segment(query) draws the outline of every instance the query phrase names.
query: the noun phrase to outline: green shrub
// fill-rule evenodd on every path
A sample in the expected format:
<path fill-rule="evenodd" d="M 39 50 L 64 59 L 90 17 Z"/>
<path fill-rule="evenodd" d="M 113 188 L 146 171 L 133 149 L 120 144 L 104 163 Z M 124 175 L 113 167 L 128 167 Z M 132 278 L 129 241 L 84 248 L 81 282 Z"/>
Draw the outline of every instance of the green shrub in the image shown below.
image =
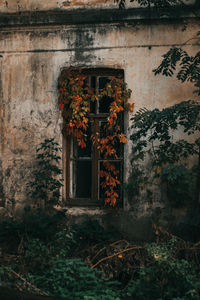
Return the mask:
<path fill-rule="evenodd" d="M 69 228 L 64 228 L 62 229 L 56 233 L 51 245 L 51 251 L 54 256 L 58 254 L 59 254 L 60 257 L 68 257 L 72 255 L 74 249 L 77 245 L 77 241 L 75 238 L 75 233 Z"/>
<path fill-rule="evenodd" d="M 172 240 L 168 243 L 158 245 L 153 243 L 147 246 L 147 249 L 152 259 L 148 265 L 147 265 L 139 271 L 138 278 L 129 285 L 122 297 L 125 300 L 129 299 L 142 300 L 191 300 L 189 299 L 196 300 L 200 299 L 200 290 L 199 271 L 194 265 L 183 259 L 177 259 L 175 256 L 175 241 Z"/>
<path fill-rule="evenodd" d="M 129 260 L 128 255 L 124 257 L 124 265 L 128 262 L 127 266 L 131 275 L 131 268 L 133 268 L 132 274 L 127 280 L 134 279 L 130 282 L 125 282 L 121 279 L 121 283 L 109 279 L 112 274 L 103 270 L 107 277 L 106 279 L 101 272 L 91 268 L 80 258 L 74 257 L 78 249 L 85 247 L 86 258 L 87 260 L 88 250 L 100 242 L 101 247 L 106 247 L 105 241 L 111 237 L 111 231 L 105 231 L 103 227 L 96 222 L 90 221 L 75 227 L 72 232 L 70 228 L 62 226 L 59 231 L 51 229 L 48 238 L 44 238 L 47 224 L 58 227 L 56 223 L 47 223 L 44 227 L 44 233 L 38 232 L 35 229 L 29 230 L 27 224 L 32 224 L 27 220 L 26 226 L 19 223 L 10 222 L 8 227 L 4 226 L 7 230 L 7 233 L 12 234 L 11 228 L 13 228 L 15 234 L 23 234 L 20 244 L 21 250 L 17 255 L 12 255 L 8 262 L 7 260 L 0 266 L 0 280 L 5 284 L 25 290 L 30 290 L 34 293 L 40 291 L 52 296 L 77 300 L 127 300 L 131 299 L 138 300 L 200 300 L 200 284 L 199 279 L 200 271 L 199 267 L 186 260 L 177 258 L 184 254 L 178 251 L 183 246 L 182 242 L 178 241 L 174 238 L 165 243 L 158 244 L 154 243 L 146 245 L 146 251 L 144 247 L 140 254 L 134 253 L 133 259 Z M 106 262 L 112 270 L 112 272 L 123 272 L 122 263 L 118 264 L 111 259 Z M 6 236 L 2 234 L 4 242 Z"/>
<path fill-rule="evenodd" d="M 135 178 L 131 175 L 128 184 L 129 188 L 128 192 L 132 197 L 138 195 L 142 184 L 147 190 L 152 188 L 153 184 L 157 185 L 162 181 L 167 184 L 167 195 L 172 206 L 180 206 L 187 203 L 186 200 L 191 203 L 191 194 L 193 194 L 193 200 L 198 203 L 198 194 L 193 183 L 199 179 L 199 170 L 196 172 L 190 172 L 189 167 L 179 166 L 182 162 L 196 156 L 196 161 L 198 160 L 200 143 L 199 135 L 200 127 L 200 106 L 198 102 L 188 100 L 160 110 L 158 109 L 149 110 L 145 108 L 139 110 L 132 118 L 132 124 L 131 128 L 132 132 L 130 136 L 132 143 L 132 163 L 133 173 L 137 172 L 139 161 L 145 161 L 148 165 L 145 170 L 143 162 L 140 167 L 144 169 L 144 174 L 138 178 L 136 175 Z M 148 180 L 145 180 L 145 175 Z"/>
<path fill-rule="evenodd" d="M 65 213 L 61 211 L 56 212 L 52 215 L 47 214 L 42 211 L 37 211 L 37 213 L 31 213 L 25 214 L 23 218 L 19 221 L 9 218 L 0 223 L 0 243 L 8 242 L 8 241 L 12 240 L 17 246 L 20 241 L 21 237 L 38 238 L 46 240 L 53 236 L 56 232 L 59 224 L 65 217 Z"/>
<path fill-rule="evenodd" d="M 75 259 L 68 259 L 58 255 L 51 259 L 49 268 L 44 271 L 42 275 L 38 276 L 32 276 L 33 283 L 40 289 L 46 291 L 50 295 L 69 298 L 70 299 L 102 299 L 113 300 L 120 299 L 117 297 L 117 293 L 112 290 L 106 280 L 103 279 L 102 275 L 98 272 L 89 268 L 82 260 L 74 258 Z"/>
<path fill-rule="evenodd" d="M 61 158 L 59 155 L 60 148 L 58 143 L 51 139 L 45 139 L 44 142 L 40 143 L 36 150 L 37 155 L 36 156 L 35 167 L 32 173 L 31 181 L 27 185 L 27 192 L 32 202 L 37 206 L 42 207 L 43 205 L 47 208 L 51 208 L 51 207 L 59 202 L 60 193 L 60 189 L 62 185 L 62 181 L 60 177 L 62 173 L 62 171 L 58 164 Z"/>
<path fill-rule="evenodd" d="M 31 269 L 31 273 L 35 273 L 37 274 L 42 272 L 48 267 L 49 263 L 49 259 L 51 255 L 50 251 L 50 247 L 44 243 L 44 242 L 37 238 L 33 238 L 35 239 L 29 239 L 24 246 L 24 258 L 26 266 L 26 268 Z"/>

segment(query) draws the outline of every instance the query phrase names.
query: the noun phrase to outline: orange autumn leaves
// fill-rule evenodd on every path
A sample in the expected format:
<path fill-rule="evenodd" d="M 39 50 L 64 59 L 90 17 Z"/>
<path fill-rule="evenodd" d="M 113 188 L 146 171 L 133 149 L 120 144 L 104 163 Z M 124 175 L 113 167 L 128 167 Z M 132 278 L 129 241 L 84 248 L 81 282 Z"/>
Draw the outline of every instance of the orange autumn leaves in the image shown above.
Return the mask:
<path fill-rule="evenodd" d="M 86 133 L 88 125 L 88 114 L 90 110 L 89 105 L 88 96 L 89 98 L 89 89 L 86 87 L 84 87 L 84 81 L 86 78 L 80 71 L 70 70 L 63 70 L 59 79 L 58 85 L 59 89 L 59 106 L 62 111 L 62 115 L 66 122 L 66 130 L 68 135 L 72 135 L 77 140 L 78 146 L 82 147 L 82 148 L 86 147 L 86 143 L 87 137 Z"/>
<path fill-rule="evenodd" d="M 72 112 L 72 117 L 66 125 L 68 127 L 66 128 L 69 135 L 73 135 L 76 139 L 78 143 L 78 147 L 79 146 L 83 148 L 86 147 L 86 141 L 87 137 L 86 133 L 88 125 L 88 121 L 89 121 L 87 116 L 90 110 L 89 107 L 89 103 L 86 97 L 86 95 L 78 96 L 80 95 L 73 95 L 72 98 L 71 106 Z"/>
<path fill-rule="evenodd" d="M 77 141 L 78 145 L 83 148 L 86 147 L 87 135 L 87 130 L 89 125 L 90 111 L 90 101 L 100 101 L 104 96 L 111 98 L 112 100 L 107 118 L 107 124 L 104 130 L 104 134 L 95 131 L 91 137 L 93 144 L 104 159 L 103 166 L 103 170 L 98 171 L 101 178 L 101 185 L 104 190 L 105 198 L 105 203 L 115 207 L 119 198 L 119 185 L 120 187 L 119 172 L 114 163 L 108 162 L 108 160 L 117 159 L 118 157 L 116 144 L 125 144 L 127 140 L 119 124 L 119 117 L 124 110 L 133 111 L 133 104 L 127 103 L 131 93 L 126 86 L 122 78 L 112 77 L 103 90 L 97 92 L 91 89 L 86 83 L 86 77 L 81 70 L 68 69 L 62 71 L 58 82 L 59 92 L 59 106 L 66 124 L 66 131 L 68 135 L 72 135 Z"/>
<path fill-rule="evenodd" d="M 113 206 L 115 206 L 117 202 L 118 196 L 119 198 L 118 186 L 120 185 L 120 181 L 118 180 L 119 170 L 116 170 L 115 165 L 107 161 L 103 161 L 103 166 L 105 170 L 100 170 L 100 177 L 103 179 L 101 183 L 102 186 L 105 191 L 106 198 L 105 199 L 105 204 L 109 204 Z"/>

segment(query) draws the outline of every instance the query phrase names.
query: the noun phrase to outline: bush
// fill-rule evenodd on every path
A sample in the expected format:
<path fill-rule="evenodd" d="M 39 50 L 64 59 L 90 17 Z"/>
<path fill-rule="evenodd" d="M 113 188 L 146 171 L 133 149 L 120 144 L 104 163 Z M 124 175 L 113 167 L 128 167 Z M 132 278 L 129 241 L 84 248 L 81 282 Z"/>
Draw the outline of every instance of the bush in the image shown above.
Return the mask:
<path fill-rule="evenodd" d="M 78 226 L 76 231 L 63 226 L 57 233 L 55 228 L 59 228 L 57 218 L 61 213 L 55 216 L 43 215 L 41 212 L 40 216 L 30 216 L 30 220 L 27 216 L 26 222 L 20 222 L 8 221 L 1 226 L 8 229 L 3 236 L 3 240 L 6 239 L 6 234 L 12 234 L 12 228 L 14 233 L 22 238 L 16 241 L 15 249 L 18 256 L 17 261 L 14 255 L 14 261 L 5 262 L 0 269 L 1 281 L 14 287 L 18 286 L 23 290 L 31 290 L 34 292 L 40 292 L 59 297 L 64 297 L 77 300 L 81 299 L 88 300 L 96 299 L 97 300 L 120 300 L 114 290 L 120 284 L 117 282 L 112 282 L 104 278 L 101 272 L 91 269 L 82 259 L 70 257 L 74 254 L 74 250 L 79 247 L 80 241 L 82 245 L 87 241 L 79 240 L 85 231 L 86 239 L 89 238 L 89 243 L 92 243 L 92 239 L 98 231 L 97 240 L 103 240 L 110 235 L 96 222 L 87 222 Z M 23 249 L 18 253 L 19 246 Z M 90 230 L 85 230 L 91 226 Z M 27 224 L 32 225 L 30 228 Z M 43 237 L 47 234 L 46 238 Z"/>
<path fill-rule="evenodd" d="M 119 252 L 131 248 L 131 245 L 125 240 L 119 240 L 109 243 L 113 238 L 110 231 L 106 231 L 96 222 L 89 221 L 77 226 L 72 230 L 63 226 L 58 232 L 50 230 L 51 234 L 47 238 L 43 238 L 46 231 L 46 226 L 44 226 L 44 232 L 38 232 L 38 236 L 36 230 L 28 230 L 27 224 L 31 222 L 27 220 L 25 228 L 19 222 L 15 224 L 11 222 L 7 228 L 7 233 L 12 234 L 11 228 L 13 227 L 14 233 L 19 232 L 24 234 L 15 248 L 19 250 L 15 255 L 8 256 L 9 260 L 5 259 L 0 268 L 0 273 L 1 281 L 5 284 L 23 290 L 28 290 L 32 292 L 77 300 L 127 300 L 131 299 L 138 300 L 195 300 L 200 299 L 200 287 L 199 276 L 200 269 L 198 265 L 198 245 L 193 248 L 196 252 L 188 256 L 188 260 L 181 258 L 185 258 L 184 250 L 187 249 L 183 241 L 172 239 L 167 242 L 160 242 L 160 244 L 152 243 L 145 246 L 134 247 L 132 252 L 126 252 L 122 255 L 112 256 Z M 96 262 L 100 262 L 103 257 L 108 258 L 100 266 L 102 272 L 88 266 L 86 262 L 94 266 Z M 83 260 L 77 257 L 76 253 L 80 250 L 81 247 Z M 197 265 L 188 261 L 193 259 L 195 254 Z M 56 223 L 52 223 L 53 227 L 59 228 Z M 43 219 L 50 221 L 52 217 L 46 219 L 46 215 Z M 112 281 L 111 277 L 119 281 Z M 4 234 L 3 240 L 4 242 L 6 237 Z M 97 247 L 97 242 L 100 247 Z M 106 279 L 103 274 L 107 276 Z"/>
<path fill-rule="evenodd" d="M 41 211 L 37 211 L 37 213 L 29 213 L 26 215 L 19 221 L 9 218 L 0 223 L 0 243 L 8 242 L 8 240 L 12 239 L 14 244 L 14 241 L 17 245 L 22 237 L 37 238 L 43 239 L 45 240 L 49 238 L 56 233 L 58 224 L 65 218 L 65 213 L 61 211 L 56 212 L 52 215 L 50 215 Z"/>
<path fill-rule="evenodd" d="M 58 204 L 60 195 L 60 189 L 62 185 L 62 181 L 60 177 L 61 177 L 62 171 L 58 164 L 61 158 L 59 155 L 60 148 L 58 143 L 51 139 L 45 139 L 44 142 L 40 143 L 36 150 L 37 155 L 36 156 L 35 167 L 32 173 L 32 177 L 30 181 L 27 185 L 27 192 L 32 202 L 36 207 L 40 207 L 51 208 L 53 205 Z"/>
<path fill-rule="evenodd" d="M 175 249 L 176 242 L 172 240 L 167 243 L 158 245 L 154 243 L 147 246 L 147 249 L 152 259 L 149 264 L 139 271 L 138 278 L 130 284 L 123 295 L 123 299 L 148 300 L 195 300 L 200 299 L 200 293 L 199 270 L 194 265 L 183 259 L 177 259 L 175 256 Z"/>
<path fill-rule="evenodd" d="M 196 156 L 196 161 L 198 160 L 200 145 L 199 133 L 200 129 L 200 104 L 194 101 L 188 100 L 161 110 L 157 109 L 149 110 L 144 108 L 139 110 L 132 118 L 132 134 L 129 136 L 132 141 L 132 163 L 133 173 L 137 172 L 139 161 L 147 161 L 149 166 L 145 168 L 144 174 L 135 179 L 130 176 L 129 185 L 134 187 L 131 191 L 130 186 L 128 192 L 133 197 L 139 194 L 141 188 L 145 186 L 146 190 L 155 184 L 158 185 L 161 181 L 167 184 L 167 196 L 171 205 L 176 207 L 187 203 L 186 200 L 191 203 L 191 199 L 197 202 L 198 198 L 194 182 L 199 180 L 199 166 L 196 166 L 198 172 L 190 172 L 189 168 L 182 165 L 183 161 L 189 160 L 192 157 Z M 144 168 L 144 163 L 139 166 Z"/>
<path fill-rule="evenodd" d="M 71 299 L 102 299 L 113 300 L 120 299 L 117 297 L 117 293 L 112 290 L 106 280 L 103 279 L 102 275 L 98 272 L 89 268 L 82 260 L 74 258 L 75 259 L 67 259 L 58 255 L 51 259 L 50 265 L 43 274 L 34 278 L 33 275 L 33 282 L 36 286 L 54 296 L 65 297 Z"/>

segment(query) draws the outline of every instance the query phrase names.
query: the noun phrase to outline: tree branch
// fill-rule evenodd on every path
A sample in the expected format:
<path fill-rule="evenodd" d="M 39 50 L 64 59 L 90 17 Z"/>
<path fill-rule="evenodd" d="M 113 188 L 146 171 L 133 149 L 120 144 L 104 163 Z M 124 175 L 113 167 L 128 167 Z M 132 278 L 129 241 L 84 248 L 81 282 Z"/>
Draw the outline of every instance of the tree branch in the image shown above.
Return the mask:
<path fill-rule="evenodd" d="M 92 266 L 91 265 L 91 269 L 95 268 L 95 267 L 104 261 L 112 258 L 120 254 L 133 250 L 139 249 L 143 249 L 145 247 L 139 246 L 134 246 L 136 247 L 132 247 L 118 252 L 112 255 L 105 257 L 100 260 L 95 264 Z"/>

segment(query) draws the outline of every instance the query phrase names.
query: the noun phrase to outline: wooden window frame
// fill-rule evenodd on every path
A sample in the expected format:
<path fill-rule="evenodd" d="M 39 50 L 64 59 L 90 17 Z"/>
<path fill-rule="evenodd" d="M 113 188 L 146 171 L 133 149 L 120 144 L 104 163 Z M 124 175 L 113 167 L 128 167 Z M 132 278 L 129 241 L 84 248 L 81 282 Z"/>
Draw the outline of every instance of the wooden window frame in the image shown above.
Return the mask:
<path fill-rule="evenodd" d="M 100 161 L 104 161 L 107 159 L 100 159 L 98 151 L 94 146 L 93 148 L 93 152 L 91 160 L 92 162 L 92 183 L 91 198 L 82 198 L 70 197 L 70 184 L 74 179 L 70 178 L 75 174 L 72 174 L 73 170 L 71 170 L 71 165 L 73 160 L 71 157 L 71 153 L 73 145 L 73 137 L 68 135 L 63 131 L 64 143 L 65 147 L 64 160 L 64 168 L 65 172 L 64 176 L 65 180 L 64 187 L 64 195 L 65 201 L 68 206 L 90 206 L 97 207 L 104 206 L 105 202 L 102 200 L 98 199 L 99 189 L 98 187 L 99 183 L 98 165 Z M 84 74 L 88 76 L 104 77 L 121 76 L 124 80 L 124 71 L 120 69 L 104 68 L 89 68 L 82 70 Z M 102 113 L 94 114 L 90 113 L 88 117 L 94 121 L 94 125 L 93 127 L 96 132 L 99 131 L 99 121 L 107 119 L 108 113 Z M 112 160 L 115 162 L 121 162 L 121 179 L 123 183 L 124 151 L 122 151 L 122 156 L 118 159 Z M 122 206 L 123 192 L 121 186 L 121 196 L 119 205 Z M 124 119 L 122 122 L 123 129 L 124 131 Z M 62 127 L 65 128 L 65 120 Z M 110 158 L 108 161 L 112 161 Z M 81 159 L 82 161 L 85 159 Z"/>

